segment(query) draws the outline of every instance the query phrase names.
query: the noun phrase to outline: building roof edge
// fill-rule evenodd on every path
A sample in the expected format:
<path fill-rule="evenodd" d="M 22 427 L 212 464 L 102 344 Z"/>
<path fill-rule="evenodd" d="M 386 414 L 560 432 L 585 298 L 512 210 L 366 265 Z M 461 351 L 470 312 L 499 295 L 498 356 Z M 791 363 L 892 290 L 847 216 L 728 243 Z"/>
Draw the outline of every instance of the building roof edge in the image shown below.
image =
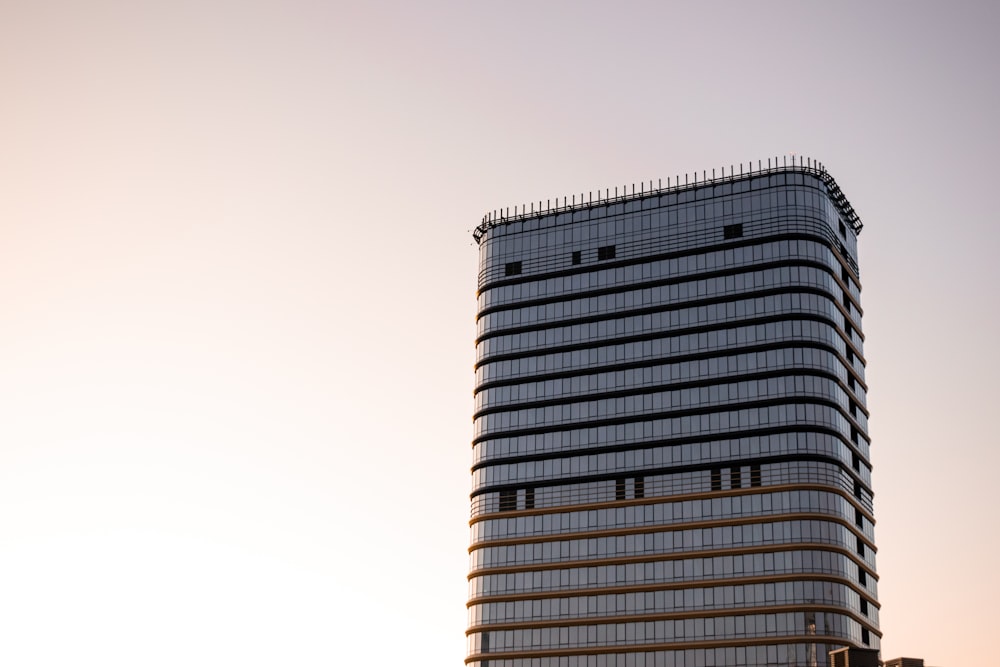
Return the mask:
<path fill-rule="evenodd" d="M 610 188 L 605 189 L 604 194 L 599 190 L 595 198 L 592 191 L 585 200 L 582 192 L 578 201 L 575 194 L 570 197 L 563 196 L 561 206 L 558 199 L 546 201 L 545 205 L 539 200 L 537 210 L 535 204 L 516 206 L 512 215 L 509 207 L 486 213 L 473 232 L 473 237 L 478 245 L 490 229 L 519 221 L 643 199 L 649 197 L 675 193 L 763 176 L 782 173 L 804 173 L 818 177 L 826 186 L 833 203 L 846 223 L 858 234 L 863 226 L 858 215 L 832 176 L 821 163 L 808 157 L 791 155 L 767 160 L 766 167 L 763 160 L 759 160 L 756 169 L 751 161 L 744 171 L 744 164 L 740 162 L 738 174 L 734 165 L 730 166 L 728 176 L 723 166 L 720 177 L 713 168 L 711 178 L 704 169 L 700 181 L 696 170 L 693 174 L 685 174 L 683 184 L 678 174 L 673 184 L 671 178 L 667 178 L 667 185 L 663 187 L 662 178 L 654 188 L 653 181 L 641 183 L 638 190 L 633 182 L 631 194 L 624 185 L 620 196 L 618 187 L 611 193 Z"/>

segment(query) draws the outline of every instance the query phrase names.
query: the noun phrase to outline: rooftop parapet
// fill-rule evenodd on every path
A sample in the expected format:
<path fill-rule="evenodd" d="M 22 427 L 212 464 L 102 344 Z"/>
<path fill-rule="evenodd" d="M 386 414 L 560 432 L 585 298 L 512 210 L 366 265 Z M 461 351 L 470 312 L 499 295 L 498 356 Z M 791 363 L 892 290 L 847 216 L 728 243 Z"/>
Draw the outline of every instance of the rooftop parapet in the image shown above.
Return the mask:
<path fill-rule="evenodd" d="M 638 189 L 633 182 L 630 193 L 627 186 L 615 187 L 613 194 L 610 188 L 595 192 L 581 193 L 578 200 L 576 195 L 562 197 L 562 205 L 558 199 L 539 201 L 537 205 L 533 202 L 516 206 L 512 215 L 509 207 L 488 212 L 473 232 L 473 237 L 478 245 L 486 232 L 495 227 L 542 216 L 557 214 L 612 204 L 623 203 L 640 199 L 674 193 L 780 173 L 803 173 L 817 177 L 826 185 L 830 198 L 845 222 L 858 234 L 863 226 L 858 216 L 837 183 L 822 164 L 810 158 L 792 155 L 768 159 L 766 165 L 760 159 L 755 169 L 752 161 L 745 166 L 740 162 L 738 174 L 734 165 L 730 166 L 728 176 L 725 167 L 720 168 L 720 177 L 713 168 L 711 178 L 704 169 L 700 181 L 697 173 L 685 174 L 683 184 L 679 175 L 672 180 L 669 176 L 664 187 L 661 178 L 655 188 L 652 181 L 640 183 Z"/>

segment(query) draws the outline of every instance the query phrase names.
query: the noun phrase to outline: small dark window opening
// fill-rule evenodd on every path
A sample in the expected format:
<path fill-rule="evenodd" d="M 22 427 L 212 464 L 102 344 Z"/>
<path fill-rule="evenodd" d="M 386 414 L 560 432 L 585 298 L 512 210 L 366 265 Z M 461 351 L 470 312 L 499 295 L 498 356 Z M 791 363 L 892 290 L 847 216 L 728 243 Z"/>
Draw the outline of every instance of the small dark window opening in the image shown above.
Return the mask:
<path fill-rule="evenodd" d="M 843 283 L 850 285 L 849 280 L 849 272 L 846 266 L 842 266 L 842 270 L 841 274 Z"/>
<path fill-rule="evenodd" d="M 861 485 L 859 481 L 854 481 L 854 494 L 856 498 L 861 499 L 862 497 L 862 489 Z"/>
<path fill-rule="evenodd" d="M 862 628 L 861 635 L 862 643 L 866 645 L 866 646 L 870 645 L 870 631 L 866 628 Z"/>
<path fill-rule="evenodd" d="M 721 469 L 716 468 L 711 470 L 711 491 L 717 491 L 721 490 L 722 486 L 721 477 L 722 479 Z"/>
<path fill-rule="evenodd" d="M 838 249 L 841 255 L 846 257 L 847 255 L 846 249 L 844 245 L 840 242 L 838 240 Z"/>
<path fill-rule="evenodd" d="M 512 262 L 506 263 L 505 268 L 505 275 L 508 276 L 518 275 L 522 273 L 522 261 Z"/>
<path fill-rule="evenodd" d="M 852 466 L 855 470 L 860 472 L 860 458 L 856 452 L 852 452 Z"/>
<path fill-rule="evenodd" d="M 860 535 L 856 536 L 856 543 L 857 553 L 863 557 L 865 553 L 865 545 Z"/>
<path fill-rule="evenodd" d="M 869 614 L 868 601 L 863 596 L 860 600 L 860 609 L 861 613 L 867 616 Z"/>
<path fill-rule="evenodd" d="M 762 483 L 761 468 L 759 464 L 751 465 L 750 472 L 750 483 L 751 487 L 760 487 Z"/>
<path fill-rule="evenodd" d="M 863 519 L 864 519 L 862 511 L 856 507 L 855 512 L 855 522 L 858 527 L 863 527 Z"/>
<path fill-rule="evenodd" d="M 490 653 L 490 632 L 482 632 L 481 649 L 481 653 Z"/>
<path fill-rule="evenodd" d="M 731 467 L 730 470 L 730 488 L 735 489 L 741 488 L 741 469 L 738 467 Z"/>
<path fill-rule="evenodd" d="M 634 480 L 634 497 L 638 499 L 644 498 L 644 477 L 636 477 Z"/>
<path fill-rule="evenodd" d="M 525 509 L 533 509 L 535 505 L 535 490 L 532 486 L 525 489 Z"/>
<path fill-rule="evenodd" d="M 844 290 L 842 298 L 843 304 L 848 312 L 850 312 L 851 304 L 850 298 L 846 290 Z"/>
<path fill-rule="evenodd" d="M 616 258 L 616 248 L 613 244 L 611 246 L 598 247 L 598 260 L 608 260 Z"/>
<path fill-rule="evenodd" d="M 867 584 L 867 574 L 865 570 L 859 566 L 858 569 L 858 580 L 861 585 L 866 586 Z"/>
<path fill-rule="evenodd" d="M 841 221 L 840 223 L 839 221 L 839 231 L 842 237 L 846 238 L 846 228 L 845 224 Z"/>
<path fill-rule="evenodd" d="M 845 314 L 844 323 L 844 328 L 846 333 L 849 338 L 853 335 L 853 328 L 848 317 Z"/>
<path fill-rule="evenodd" d="M 858 432 L 856 428 L 852 426 L 851 429 L 851 436 L 852 442 L 856 443 L 854 444 L 859 444 L 858 439 Z"/>
<path fill-rule="evenodd" d="M 730 225 L 725 225 L 723 229 L 724 233 L 724 240 L 733 239 L 743 237 L 743 224 L 732 224 Z"/>
<path fill-rule="evenodd" d="M 851 390 L 854 390 L 856 386 L 855 380 L 853 376 L 854 375 L 848 374 L 848 385 Z"/>
<path fill-rule="evenodd" d="M 854 355 L 853 351 L 849 348 L 847 348 L 846 351 L 846 357 L 849 363 L 853 366 L 854 360 Z"/>
<path fill-rule="evenodd" d="M 506 490 L 500 491 L 499 504 L 499 511 L 511 511 L 517 509 L 517 491 L 516 490 Z"/>
<path fill-rule="evenodd" d="M 858 411 L 856 403 L 854 401 L 850 401 L 849 404 L 849 409 L 851 416 L 856 418 L 857 417 L 857 413 Z"/>
<path fill-rule="evenodd" d="M 624 500 L 626 497 L 626 482 L 625 478 L 618 478 L 615 482 L 615 500 Z"/>
<path fill-rule="evenodd" d="M 571 256 L 573 265 L 577 265 L 581 264 L 582 260 L 582 251 L 573 251 Z"/>

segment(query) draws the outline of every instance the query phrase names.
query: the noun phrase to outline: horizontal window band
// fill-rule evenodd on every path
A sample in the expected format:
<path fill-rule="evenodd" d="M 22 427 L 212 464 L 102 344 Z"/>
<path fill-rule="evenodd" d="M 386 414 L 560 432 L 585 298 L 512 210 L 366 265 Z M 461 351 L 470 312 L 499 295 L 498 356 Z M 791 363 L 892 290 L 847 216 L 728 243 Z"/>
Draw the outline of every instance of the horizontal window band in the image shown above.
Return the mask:
<path fill-rule="evenodd" d="M 562 647 L 554 647 L 550 649 L 534 650 L 527 649 L 522 651 L 477 653 L 465 659 L 466 664 L 478 661 L 514 659 L 526 659 L 550 657 L 563 657 L 623 653 L 640 653 L 707 648 L 743 647 L 748 646 L 802 644 L 831 644 L 839 646 L 854 645 L 848 638 L 829 635 L 778 635 L 772 636 L 706 640 L 697 640 L 663 643 L 631 644 L 610 645 L 574 648 Z M 864 627 L 881 639 L 882 634 L 869 623 L 862 623 Z"/>
<path fill-rule="evenodd" d="M 860 510 L 873 526 L 876 524 L 873 513 L 858 503 L 856 498 L 840 487 L 814 483 L 797 483 L 795 484 L 782 484 L 704 492 L 696 492 L 663 496 L 654 496 L 594 503 L 586 503 L 499 512 L 484 513 L 469 520 L 469 526 L 487 520 L 593 510 L 694 500 L 706 500 L 723 497 L 738 496 L 799 490 L 812 490 L 836 493 L 849 501 L 855 509 Z M 804 455 L 783 455 L 770 458 L 769 463 L 806 460 L 830 463 L 835 463 L 836 459 L 816 454 Z M 643 470 L 636 473 L 622 473 L 602 475 L 598 479 L 584 481 L 611 481 L 635 475 L 641 472 L 644 477 L 663 473 L 656 470 L 651 472 Z M 711 465 L 697 468 L 704 470 L 733 467 L 731 463 L 723 465 Z M 622 535 L 631 532 L 656 532 L 656 526 L 649 531 L 641 530 L 626 530 Z M 495 491 L 495 487 L 489 487 L 476 494 Z M 524 487 L 524 483 L 505 487 L 511 489 Z M 535 484 L 534 489 L 543 488 L 549 484 Z M 525 542 L 546 541 L 526 538 Z M 470 551 L 484 544 L 477 544 L 469 548 Z M 740 461 L 741 466 L 746 465 L 745 461 Z M 557 537 L 566 534 L 560 533 Z"/>
<path fill-rule="evenodd" d="M 473 397 L 483 391 L 552 380 L 564 380 L 570 378 L 633 370 L 657 366 L 687 363 L 715 359 L 724 359 L 744 355 L 764 353 L 782 350 L 795 350 L 804 349 L 817 350 L 834 355 L 865 393 L 868 393 L 868 386 L 837 349 L 831 345 L 810 340 L 757 344 L 704 352 L 699 352 L 625 362 L 575 370 L 541 373 L 504 380 L 493 380 L 479 385 L 472 393 Z"/>
<path fill-rule="evenodd" d="M 551 487 L 582 483 L 606 481 L 637 475 L 663 475 L 710 470 L 716 468 L 734 467 L 734 464 L 744 465 L 793 462 L 797 461 L 830 463 L 840 467 L 874 497 L 872 490 L 858 475 L 839 459 L 828 455 L 803 452 L 738 459 L 637 469 L 632 471 L 612 471 L 543 480 L 535 482 L 522 481 L 478 487 L 469 495 L 471 500 L 482 494 L 522 488 L 526 486 Z M 582 450 L 571 449 L 558 452 L 526 455 L 521 457 L 505 457 L 504 463 L 518 463 L 586 455 L 592 453 L 613 453 L 708 442 L 715 440 L 735 440 L 746 437 L 787 433 L 816 433 L 835 436 L 845 444 L 846 440 L 833 430 L 820 427 L 800 428 L 790 426 L 778 428 L 744 431 L 727 438 L 719 438 L 716 434 L 695 439 L 683 438 L 645 443 L 633 443 Z M 496 465 L 503 460 L 499 459 L 475 464 L 473 472 L 487 465 Z M 849 450 L 859 455 L 859 460 L 864 461 L 871 470 L 870 463 L 853 447 L 848 445 Z"/>
<path fill-rule="evenodd" d="M 719 349 L 649 358 L 618 363 L 608 363 L 597 366 L 566 371 L 543 372 L 504 380 L 491 380 L 478 385 L 472 392 L 473 396 L 488 390 L 525 384 L 622 371 L 716 359 L 727 359 L 731 357 L 783 350 L 819 350 L 833 355 L 837 360 L 854 378 L 864 391 L 868 392 L 868 385 L 833 345 L 813 340 L 784 340 L 772 343 L 759 343 L 752 345 L 729 346 Z M 625 345 L 631 343 L 640 343 L 660 338 L 667 339 L 674 337 L 655 334 L 650 336 L 636 336 L 640 340 L 615 341 L 614 345 Z M 578 347 L 574 345 L 572 350 L 563 350 L 548 354 L 563 354 L 574 351 Z M 509 359 L 490 359 L 487 363 L 495 363 Z M 798 318 L 779 320 L 783 322 L 802 321 Z M 751 325 L 758 326 L 777 323 L 772 321 Z M 509 360 L 526 358 L 519 355 Z M 528 358 L 539 355 L 531 354 Z"/>
<path fill-rule="evenodd" d="M 859 349 L 845 337 L 838 323 L 825 316 L 809 313 L 779 314 L 745 319 L 734 322 L 724 322 L 667 330 L 663 330 L 587 342 L 566 344 L 518 352 L 492 355 L 475 360 L 474 371 L 486 364 L 556 354 L 641 342 L 721 331 L 737 328 L 788 322 L 805 321 L 815 322 L 829 326 L 850 348 L 855 357 L 865 366 L 866 362 Z M 722 356 L 734 350 L 746 348 L 725 348 L 721 350 L 691 353 L 684 355 L 666 356 L 634 362 L 635 366 L 644 366 L 661 361 L 669 361 Z M 775 349 L 820 343 L 807 340 L 790 339 L 779 343 L 765 343 L 760 346 L 771 346 Z M 570 376 L 574 374 L 585 374 L 595 372 L 593 367 L 574 371 L 558 371 L 550 375 Z M 522 383 L 524 378 L 504 382 L 510 384 Z M 477 387 L 476 391 L 493 385 L 485 383 Z M 845 367 L 853 371 L 852 365 L 845 362 Z"/>
<path fill-rule="evenodd" d="M 534 274 L 521 274 L 521 277 L 504 279 L 484 283 L 477 289 L 476 298 L 484 291 L 498 287 L 587 273 L 603 270 L 666 260 L 677 259 L 733 249 L 750 247 L 774 242 L 789 241 L 811 241 L 827 248 L 836 259 L 840 254 L 834 246 L 831 229 L 831 237 L 813 233 L 795 232 L 756 237 L 747 237 L 743 240 L 734 240 L 726 242 L 694 247 L 686 249 L 614 261 L 608 261 L 595 264 L 579 265 L 571 269 L 565 269 Z M 826 220 L 816 220 L 819 225 L 826 226 Z M 854 268 L 847 262 L 847 268 L 854 274 Z M 481 270 L 479 280 L 483 280 Z M 860 290 L 860 283 L 855 277 Z"/>
<path fill-rule="evenodd" d="M 546 628 L 663 621 L 702 618 L 715 618 L 744 615 L 804 612 L 820 612 L 842 614 L 851 617 L 859 623 L 866 625 L 871 622 L 861 617 L 848 607 L 811 602 L 775 605 L 766 605 L 755 607 L 709 608 L 689 611 L 595 617 L 578 617 L 562 619 L 475 625 L 466 630 L 466 636 L 479 632 L 541 629 Z M 870 605 L 881 608 L 877 602 L 869 600 Z"/>
<path fill-rule="evenodd" d="M 571 560 L 535 563 L 531 564 L 490 568 L 480 568 L 469 572 L 467 580 L 482 576 L 540 572 L 565 569 L 599 567 L 651 563 L 735 555 L 824 550 L 836 550 L 843 555 L 851 553 L 848 547 L 822 542 L 784 542 L 764 545 L 751 545 L 743 547 L 727 547 L 631 556 L 611 557 L 603 559 Z M 779 517 L 781 520 L 819 520 L 816 515 L 808 514 L 809 519 L 799 516 L 793 518 Z M 867 538 L 862 537 L 866 544 L 876 551 Z M 764 522 L 743 522 L 737 525 L 747 525 Z M 847 521 L 836 521 L 847 527 Z"/>
<path fill-rule="evenodd" d="M 500 547 L 607 537 L 614 537 L 683 530 L 757 524 L 780 520 L 823 520 L 834 521 L 855 530 L 848 520 L 835 514 L 828 514 L 812 511 L 769 513 L 692 521 L 669 521 L 658 524 L 647 524 L 625 527 L 538 534 L 522 537 L 482 539 L 468 546 L 467 552 L 488 547 Z M 857 505 L 854 498 L 841 489 L 818 484 L 780 484 L 772 487 L 756 487 L 713 492 L 693 493 L 667 497 L 635 499 L 613 502 L 551 508 L 547 511 L 533 510 L 489 514 L 470 521 L 470 525 L 489 519 L 580 511 L 588 511 L 640 505 L 658 504 L 666 500 L 670 502 L 709 500 L 716 498 L 791 491 L 817 491 L 837 494 L 849 501 L 852 507 L 861 511 L 874 527 L 875 523 L 871 513 Z M 861 539 L 877 554 L 877 548 L 869 538 L 861 534 Z"/>
<path fill-rule="evenodd" d="M 690 300 L 669 304 L 602 313 L 569 319 L 498 329 L 479 336 L 475 340 L 476 346 L 486 340 L 507 335 L 514 335 L 583 324 L 589 324 L 668 312 L 692 308 L 758 299 L 789 294 L 804 294 L 828 298 L 842 316 L 848 315 L 838 297 L 822 289 L 806 285 L 756 290 L 729 295 Z M 856 327 L 855 332 L 863 343 L 865 338 L 860 329 Z"/>
<path fill-rule="evenodd" d="M 568 541 L 606 537 L 616 537 L 663 532 L 761 524 L 777 521 L 818 520 L 838 523 L 848 528 L 858 536 L 877 554 L 877 549 L 873 541 L 858 531 L 848 519 L 832 514 L 803 511 L 794 512 L 754 515 L 738 517 L 669 522 L 661 524 L 571 532 L 550 533 L 523 537 L 488 539 L 475 542 L 467 549 L 468 553 L 484 548 Z M 710 500 L 716 498 L 752 495 L 763 490 L 767 493 L 791 491 L 810 491 L 835 492 L 850 501 L 851 497 L 841 490 L 819 484 L 805 483 L 735 489 L 713 492 L 694 493 L 659 498 L 673 502 L 682 501 Z M 560 511 L 588 511 L 640 505 L 659 504 L 647 498 L 555 508 L 549 508 Z M 516 511 L 490 514 L 470 521 L 470 526 L 489 518 L 506 518 L 554 513 L 536 510 Z M 869 512 L 861 509 L 874 527 L 875 521 Z"/>
<path fill-rule="evenodd" d="M 499 430 L 495 432 L 478 436 L 473 439 L 472 445 L 488 440 L 559 432 L 580 429 L 622 425 L 656 420 L 708 415 L 727 412 L 785 406 L 816 405 L 829 408 L 838 412 L 862 434 L 867 431 L 837 403 L 831 400 L 813 397 L 801 397 L 789 396 L 789 397 L 734 403 L 723 406 L 715 406 L 670 410 L 600 419 L 591 419 L 584 421 L 516 429 Z"/>
<path fill-rule="evenodd" d="M 663 392 L 683 390 L 786 377 L 805 376 L 816 377 L 832 381 L 842 388 L 849 397 L 853 397 L 853 391 L 832 372 L 809 367 L 792 367 L 785 369 L 740 374 L 720 375 L 709 378 L 656 385 L 647 385 L 630 389 L 567 395 L 557 398 L 547 398 L 540 400 L 527 400 L 485 408 L 473 414 L 473 420 L 486 415 L 529 409 L 533 409 L 593 401 L 641 396 Z M 858 408 L 865 412 L 865 407 L 858 403 Z"/>
<path fill-rule="evenodd" d="M 487 596 L 481 595 L 470 598 L 466 604 L 467 608 L 480 604 L 501 603 L 575 597 L 585 597 L 595 595 L 612 595 L 705 588 L 720 586 L 794 582 L 801 581 L 822 581 L 847 585 L 862 595 L 871 595 L 857 587 L 854 581 L 843 576 L 826 573 L 784 573 L 778 574 L 733 577 L 722 579 L 715 578 L 676 582 L 666 582 L 655 584 L 636 584 L 606 587 L 599 589 L 570 589 L 555 591 L 545 591 Z"/>
<path fill-rule="evenodd" d="M 795 267 L 817 269 L 828 273 L 848 295 L 851 305 L 858 311 L 859 317 L 863 317 L 863 312 L 857 299 L 843 283 L 832 267 L 819 261 L 805 258 L 795 258 L 737 265 L 728 268 L 709 271 L 680 274 L 667 278 L 618 284 L 614 286 L 575 292 L 565 292 L 559 295 L 520 300 L 485 308 L 477 313 L 476 321 L 488 314 L 526 307 L 532 307 L 580 299 L 597 297 L 643 289 L 652 289 L 671 285 L 732 276 L 774 269 Z"/>
<path fill-rule="evenodd" d="M 834 436 L 871 469 L 869 461 L 836 431 L 822 427 L 812 427 L 783 426 L 763 429 L 750 429 L 721 437 L 717 433 L 699 436 L 695 438 L 684 437 L 648 442 L 631 442 L 618 445 L 606 445 L 598 447 L 568 447 L 563 449 L 531 454 L 514 454 L 485 459 L 473 464 L 472 472 L 491 466 L 566 459 L 595 454 L 611 454 L 696 444 L 705 442 L 737 440 L 749 437 L 757 437 L 787 433 L 813 433 Z M 689 463 L 630 471 L 624 473 L 625 478 L 640 473 L 647 475 L 665 475 L 724 467 L 730 467 L 734 464 L 749 465 L 756 463 L 781 463 L 800 460 L 807 461 L 818 460 L 811 457 L 826 455 L 804 452 L 800 454 L 784 454 L 702 463 Z M 622 472 L 592 473 L 588 475 L 574 475 L 571 482 L 562 482 L 566 484 L 575 484 L 581 481 L 604 481 L 622 476 Z M 520 488 L 528 482 L 509 482 L 504 484 L 493 484 L 487 489 L 479 488 L 472 492 L 471 498 L 486 492 Z M 839 464 L 846 472 L 863 484 L 861 479 L 838 459 L 826 457 L 822 461 Z M 541 481 L 537 486 L 558 486 L 562 483 L 554 479 Z M 868 436 L 862 430 L 859 435 Z"/>

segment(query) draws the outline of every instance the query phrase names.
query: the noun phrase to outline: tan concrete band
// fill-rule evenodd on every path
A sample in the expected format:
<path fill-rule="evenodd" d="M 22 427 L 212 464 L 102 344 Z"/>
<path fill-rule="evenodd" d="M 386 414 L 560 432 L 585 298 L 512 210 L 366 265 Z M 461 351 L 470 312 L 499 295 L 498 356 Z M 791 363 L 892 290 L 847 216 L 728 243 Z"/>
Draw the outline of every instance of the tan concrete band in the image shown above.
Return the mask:
<path fill-rule="evenodd" d="M 508 594 L 472 597 L 465 606 L 470 607 L 476 604 L 523 601 L 569 597 L 582 597 L 592 595 L 603 595 L 652 592 L 692 588 L 707 588 L 726 585 L 739 585 L 763 583 L 773 583 L 801 581 L 805 579 L 835 583 L 847 585 L 861 595 L 869 594 L 857 587 L 856 583 L 841 576 L 823 573 L 789 573 L 782 574 L 718 578 L 651 584 L 639 584 L 598 588 L 583 588 Z"/>
<path fill-rule="evenodd" d="M 692 611 L 651 614 L 592 617 L 497 624 L 488 624 L 473 626 L 466 631 L 466 635 L 484 631 L 536 629 L 544 628 L 661 621 L 666 620 L 683 620 L 695 618 L 713 618 L 752 614 L 763 614 L 818 611 L 835 613 L 847 616 L 874 631 L 869 620 L 856 614 L 851 610 L 842 607 L 812 603 L 784 604 L 783 605 L 696 610 Z"/>
<path fill-rule="evenodd" d="M 476 654 L 465 659 L 465 664 L 483 660 L 536 658 L 621 653 L 630 653 L 707 648 L 719 648 L 781 644 L 833 644 L 839 646 L 848 646 L 853 644 L 846 638 L 827 635 L 791 636 L 692 641 L 688 642 L 678 642 L 578 648 L 557 648 L 534 651 L 504 652 Z M 877 636 L 882 637 L 880 633 L 874 632 Z"/>
<path fill-rule="evenodd" d="M 541 535 L 474 542 L 468 549 L 469 553 L 480 548 L 511 546 L 526 544 L 621 536 L 676 531 L 688 529 L 699 529 L 728 526 L 754 525 L 776 521 L 801 520 L 824 520 L 850 528 L 855 535 L 859 535 L 866 546 L 877 554 L 877 549 L 871 540 L 861 533 L 856 532 L 852 523 L 838 516 L 807 512 L 783 513 L 782 514 L 758 515 L 742 518 L 731 518 L 637 526 L 632 527 L 562 533 L 549 533 Z"/>
<path fill-rule="evenodd" d="M 580 560 L 569 560 L 520 565 L 506 567 L 482 568 L 471 571 L 467 576 L 467 580 L 477 576 L 554 570 L 571 568 L 594 567 L 670 561 L 720 556 L 808 550 L 833 551 L 850 556 L 854 553 L 840 545 L 818 542 L 793 542 L 741 547 L 733 547 L 714 549 L 703 549 L 665 553 Z"/>

